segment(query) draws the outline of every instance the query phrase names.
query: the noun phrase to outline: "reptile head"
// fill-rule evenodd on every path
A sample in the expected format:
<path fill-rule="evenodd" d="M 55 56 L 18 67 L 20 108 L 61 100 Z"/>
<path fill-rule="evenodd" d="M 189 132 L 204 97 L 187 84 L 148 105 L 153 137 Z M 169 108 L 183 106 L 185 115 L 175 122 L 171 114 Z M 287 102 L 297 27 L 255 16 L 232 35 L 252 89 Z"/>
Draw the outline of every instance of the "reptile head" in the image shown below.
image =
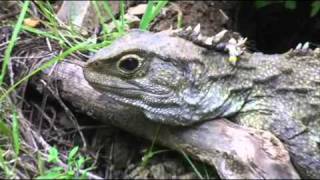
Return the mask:
<path fill-rule="evenodd" d="M 84 69 L 84 73 L 85 77 L 91 86 L 108 96 L 122 103 L 139 108 L 143 111 L 148 118 L 154 121 L 174 125 L 187 125 L 202 120 L 213 118 L 223 113 L 227 109 L 222 105 L 226 103 L 229 96 L 223 89 L 213 88 L 215 83 L 209 82 L 208 69 L 206 64 L 209 60 L 207 58 L 207 50 L 179 37 L 175 37 L 160 33 L 143 32 L 138 30 L 133 30 L 123 37 L 116 41 L 111 45 L 97 52 L 88 62 Z"/>

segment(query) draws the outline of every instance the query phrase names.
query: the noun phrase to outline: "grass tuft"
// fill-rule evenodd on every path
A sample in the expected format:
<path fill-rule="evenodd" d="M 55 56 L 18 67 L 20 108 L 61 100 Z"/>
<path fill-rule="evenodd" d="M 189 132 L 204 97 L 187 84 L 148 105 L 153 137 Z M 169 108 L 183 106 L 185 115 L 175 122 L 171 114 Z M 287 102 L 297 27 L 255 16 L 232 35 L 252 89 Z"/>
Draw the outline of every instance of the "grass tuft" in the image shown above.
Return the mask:
<path fill-rule="evenodd" d="M 158 16 L 161 11 L 161 9 L 169 2 L 167 1 L 158 1 L 156 5 L 154 1 L 148 1 L 147 7 L 145 12 L 140 23 L 140 27 L 139 28 L 143 30 L 149 30 L 149 27 L 152 21 L 154 20 L 156 16 Z"/>
<path fill-rule="evenodd" d="M 16 42 L 18 38 L 18 35 L 21 29 L 22 25 L 24 19 L 30 3 L 30 1 L 25 1 L 23 4 L 22 9 L 17 22 L 13 31 L 12 36 L 9 43 L 4 55 L 2 67 L 0 77 L 0 86 L 2 85 L 6 72 L 8 64 L 9 64 L 11 53 Z"/>
<path fill-rule="evenodd" d="M 40 72 L 50 67 L 56 63 L 64 59 L 71 54 L 81 49 L 86 49 L 88 46 L 88 42 L 84 42 L 84 43 L 79 44 L 70 48 L 59 55 L 54 57 L 54 58 L 45 63 L 41 66 L 24 77 L 18 81 L 7 90 L 0 96 L 0 102 L 2 101 L 13 91 L 22 83 L 26 81 L 31 77 Z"/>

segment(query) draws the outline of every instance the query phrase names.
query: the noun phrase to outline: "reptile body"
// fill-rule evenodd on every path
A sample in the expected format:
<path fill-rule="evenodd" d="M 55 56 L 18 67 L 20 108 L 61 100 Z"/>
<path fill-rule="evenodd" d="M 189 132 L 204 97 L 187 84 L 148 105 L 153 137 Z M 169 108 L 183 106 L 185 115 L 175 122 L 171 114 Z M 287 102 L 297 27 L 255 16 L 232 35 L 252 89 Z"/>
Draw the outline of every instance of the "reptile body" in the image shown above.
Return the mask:
<path fill-rule="evenodd" d="M 293 161 L 302 177 L 320 178 L 320 62 L 319 54 L 312 51 L 300 56 L 291 52 L 283 54 L 267 55 L 260 53 L 253 53 L 245 52 L 239 57 L 239 61 L 234 65 L 228 61 L 229 55 L 226 53 L 207 48 L 180 37 L 163 33 L 155 33 L 133 30 L 123 37 L 116 41 L 112 45 L 97 52 L 88 62 L 84 70 L 85 78 L 94 88 L 123 104 L 134 107 L 141 111 L 152 121 L 169 125 L 180 126 L 191 126 L 198 123 L 219 118 L 227 118 L 245 126 L 271 131 L 287 146 Z"/>

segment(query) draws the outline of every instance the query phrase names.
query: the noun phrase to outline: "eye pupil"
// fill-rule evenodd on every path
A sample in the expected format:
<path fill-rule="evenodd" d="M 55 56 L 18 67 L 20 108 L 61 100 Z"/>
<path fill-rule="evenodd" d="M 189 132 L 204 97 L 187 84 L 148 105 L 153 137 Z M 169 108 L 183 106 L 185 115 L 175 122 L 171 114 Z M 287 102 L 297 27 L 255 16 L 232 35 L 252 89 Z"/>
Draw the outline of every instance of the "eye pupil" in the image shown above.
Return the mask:
<path fill-rule="evenodd" d="M 123 70 L 128 71 L 132 71 L 136 69 L 139 65 L 139 60 L 138 60 L 135 58 L 127 58 L 123 60 L 119 63 L 119 67 Z"/>

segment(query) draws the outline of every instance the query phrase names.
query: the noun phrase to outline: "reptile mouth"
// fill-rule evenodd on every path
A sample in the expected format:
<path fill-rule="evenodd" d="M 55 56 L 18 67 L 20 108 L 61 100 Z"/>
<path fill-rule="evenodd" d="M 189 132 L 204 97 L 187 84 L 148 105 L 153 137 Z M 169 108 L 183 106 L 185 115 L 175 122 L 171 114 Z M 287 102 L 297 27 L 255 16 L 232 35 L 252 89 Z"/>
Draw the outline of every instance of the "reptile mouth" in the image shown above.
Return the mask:
<path fill-rule="evenodd" d="M 140 96 L 143 94 L 147 95 L 145 96 L 150 96 L 160 98 L 167 98 L 171 96 L 172 94 L 169 92 L 155 93 L 151 91 L 145 90 L 147 89 L 143 90 L 132 85 L 125 86 L 119 87 L 121 86 L 112 86 L 104 85 L 97 83 L 91 83 L 92 86 L 97 89 L 104 92 L 110 92 L 114 94 L 123 95 L 127 96 L 126 97 L 130 96 L 133 97 Z"/>

